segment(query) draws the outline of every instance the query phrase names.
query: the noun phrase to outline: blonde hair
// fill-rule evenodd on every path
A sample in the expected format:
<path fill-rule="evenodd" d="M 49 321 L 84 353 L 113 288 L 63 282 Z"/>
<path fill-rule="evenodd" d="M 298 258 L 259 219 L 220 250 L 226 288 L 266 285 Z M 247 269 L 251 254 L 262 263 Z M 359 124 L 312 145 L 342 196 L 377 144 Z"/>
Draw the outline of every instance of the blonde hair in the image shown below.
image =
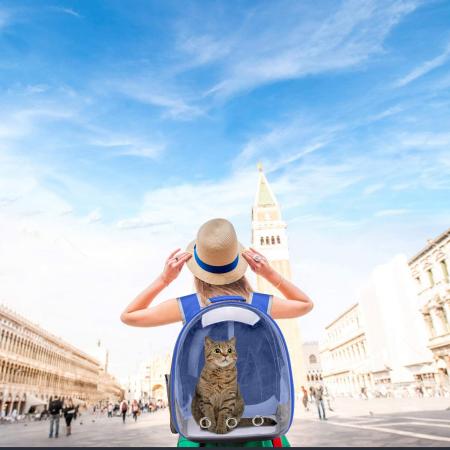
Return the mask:
<path fill-rule="evenodd" d="M 243 297 L 247 300 L 249 299 L 252 292 L 252 288 L 245 276 L 242 277 L 238 280 L 232 283 L 223 285 L 214 285 L 201 280 L 194 276 L 194 282 L 196 291 L 199 295 L 200 299 L 204 305 L 208 304 L 208 300 L 209 298 L 221 295 L 238 295 Z"/>

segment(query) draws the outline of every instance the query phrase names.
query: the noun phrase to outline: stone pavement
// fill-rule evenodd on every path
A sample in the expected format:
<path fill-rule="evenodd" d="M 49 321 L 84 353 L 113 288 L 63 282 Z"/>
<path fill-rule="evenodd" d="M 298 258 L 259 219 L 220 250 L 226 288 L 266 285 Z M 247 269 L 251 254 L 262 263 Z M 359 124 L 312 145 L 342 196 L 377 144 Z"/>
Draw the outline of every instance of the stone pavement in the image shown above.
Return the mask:
<path fill-rule="evenodd" d="M 33 422 L 26 424 L 6 424 L 0 425 L 0 446 L 45 446 L 52 447 L 75 446 L 85 447 L 104 446 L 140 446 L 144 447 L 159 446 L 176 446 L 177 436 L 170 432 L 168 410 L 162 410 L 155 413 L 142 414 L 135 423 L 131 416 L 127 418 L 126 423 L 122 424 L 122 417 L 109 418 L 105 417 L 95 417 L 89 414 L 84 414 L 72 424 L 72 436 L 65 437 L 65 425 L 64 420 L 60 420 L 60 429 L 59 438 L 48 438 L 49 421 Z"/>
<path fill-rule="evenodd" d="M 288 434 L 288 438 L 293 446 L 331 446 L 354 447 L 381 446 L 399 446 L 450 447 L 450 420 L 449 399 L 376 399 L 367 401 L 350 399 L 334 401 L 334 412 L 328 412 L 329 421 L 319 421 L 315 409 L 305 413 L 298 407 L 296 417 Z M 81 446 L 85 447 L 98 446 L 176 446 L 177 436 L 170 433 L 168 411 L 164 410 L 152 414 L 148 413 L 141 415 L 136 424 L 129 417 L 126 424 L 122 424 L 121 418 L 94 417 L 85 415 L 72 426 L 73 435 L 65 438 L 63 421 L 61 421 L 61 430 L 59 439 L 48 439 L 49 421 L 0 425 L 0 446 Z"/>

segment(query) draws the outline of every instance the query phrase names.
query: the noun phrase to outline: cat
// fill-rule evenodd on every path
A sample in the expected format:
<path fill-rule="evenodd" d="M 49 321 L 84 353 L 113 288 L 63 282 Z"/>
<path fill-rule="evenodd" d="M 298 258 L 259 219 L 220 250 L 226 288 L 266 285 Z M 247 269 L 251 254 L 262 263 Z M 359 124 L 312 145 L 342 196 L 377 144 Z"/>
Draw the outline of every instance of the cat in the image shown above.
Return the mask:
<path fill-rule="evenodd" d="M 229 421 L 229 425 L 244 426 L 252 426 L 252 420 L 247 418 L 241 419 L 245 405 L 237 379 L 237 369 L 236 364 L 238 356 L 236 350 L 236 338 L 234 337 L 228 340 L 216 342 L 207 336 L 204 343 L 205 357 L 205 363 L 195 390 L 191 406 L 192 416 L 201 427 L 200 420 L 205 417 L 209 419 L 210 425 L 207 430 L 219 434 L 225 434 L 235 427 L 227 427 L 227 418 L 234 418 L 237 422 Z M 275 420 L 264 418 L 263 425 L 275 425 Z"/>

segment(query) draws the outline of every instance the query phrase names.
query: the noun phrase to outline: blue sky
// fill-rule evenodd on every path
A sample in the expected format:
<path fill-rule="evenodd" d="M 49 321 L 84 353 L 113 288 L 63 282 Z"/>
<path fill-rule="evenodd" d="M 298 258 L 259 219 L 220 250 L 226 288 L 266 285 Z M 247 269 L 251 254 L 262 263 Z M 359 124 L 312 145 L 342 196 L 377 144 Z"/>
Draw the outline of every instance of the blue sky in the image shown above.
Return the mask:
<path fill-rule="evenodd" d="M 250 239 L 250 210 L 255 190 L 257 161 L 262 161 L 288 224 L 294 271 L 315 296 L 318 306 L 309 321 L 302 322 L 306 335 L 314 339 L 337 312 L 354 301 L 354 292 L 374 267 L 401 251 L 411 257 L 429 239 L 449 227 L 450 149 L 450 3 L 446 1 L 381 1 L 177 2 L 72 0 L 48 2 L 0 1 L 0 216 L 13 244 L 17 238 L 24 259 L 28 260 L 34 244 L 24 243 L 24 235 L 42 240 L 40 248 L 50 274 L 67 263 L 69 248 L 50 251 L 43 236 L 58 236 L 92 261 L 90 270 L 105 278 L 115 270 L 134 284 L 153 277 L 150 268 L 138 281 L 124 271 L 133 272 L 135 249 L 153 249 L 148 267 L 157 267 L 157 261 L 175 245 L 184 246 L 204 219 L 224 215 L 234 222 L 244 244 Z M 11 281 L 0 297 L 26 314 L 34 300 L 16 288 L 22 274 L 18 261 L 15 273 L 10 264 L 0 267 L 0 276 Z M 57 306 L 50 300 L 34 311 L 46 323 L 50 308 L 58 314 Z M 39 276 L 42 292 L 55 293 L 55 285 Z M 129 300 L 117 297 L 114 301 L 114 315 Z M 106 262 L 116 257 L 128 263 L 114 269 Z M 57 330 L 74 340 L 75 333 L 63 327 Z M 102 259 L 106 247 L 117 256 Z M 127 295 L 142 286 L 123 287 Z M 324 277 L 329 281 L 329 287 L 317 286 Z M 58 293 L 66 290 L 62 280 Z M 79 272 L 80 283 L 87 274 Z M 16 254 L 17 245 L 8 250 Z"/>

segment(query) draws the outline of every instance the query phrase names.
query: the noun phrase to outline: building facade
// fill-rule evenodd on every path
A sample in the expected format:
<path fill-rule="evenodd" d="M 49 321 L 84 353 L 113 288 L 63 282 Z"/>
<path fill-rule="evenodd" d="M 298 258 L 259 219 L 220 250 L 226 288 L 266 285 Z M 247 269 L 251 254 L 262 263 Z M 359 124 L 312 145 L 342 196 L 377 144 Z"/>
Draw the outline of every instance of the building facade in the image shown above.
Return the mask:
<path fill-rule="evenodd" d="M 165 377 L 166 374 L 170 374 L 171 362 L 172 357 L 170 353 L 154 356 L 151 360 L 143 363 L 133 375 L 130 375 L 126 383 L 125 396 L 128 401 L 136 400 L 140 400 L 144 403 L 155 402 L 161 399 L 166 403 L 168 398 Z"/>
<path fill-rule="evenodd" d="M 403 255 L 398 255 L 390 261 L 375 268 L 358 295 L 358 302 L 348 309 L 326 328 L 326 335 L 321 352 L 324 379 L 336 395 L 364 396 L 365 392 L 370 396 L 403 396 L 414 395 L 415 389 L 423 387 L 429 395 L 435 395 L 435 378 L 436 370 L 431 353 L 428 348 L 425 327 L 417 308 L 417 298 L 408 265 L 407 258 Z"/>
<path fill-rule="evenodd" d="M 433 354 L 437 370 L 437 382 L 440 388 L 450 392 L 450 284 L 449 274 L 450 254 L 450 228 L 434 240 L 430 240 L 427 244 L 419 253 L 409 260 L 409 266 L 414 280 L 419 302 L 418 306 L 422 315 L 428 334 L 428 347 Z"/>
<path fill-rule="evenodd" d="M 152 399 L 155 401 L 162 399 L 165 403 L 168 400 L 165 377 L 166 374 L 170 374 L 171 362 L 172 358 L 170 353 L 163 355 L 159 355 L 154 358 L 151 362 L 149 366 L 150 370 L 149 371 L 151 390 Z"/>
<path fill-rule="evenodd" d="M 66 398 L 70 398 L 79 403 L 86 403 L 97 402 L 102 399 L 109 399 L 113 400 L 121 398 L 121 388 L 112 376 L 104 372 L 99 362 L 94 358 L 67 343 L 5 307 L 0 305 L 0 413 L 7 415 L 16 410 L 18 414 L 26 413 L 30 406 L 48 403 L 50 397 L 57 395 Z"/>
<path fill-rule="evenodd" d="M 286 234 L 287 225 L 282 219 L 281 210 L 264 173 L 260 164 L 256 196 L 252 212 L 252 244 L 254 248 L 264 254 L 273 268 L 287 279 L 291 281 L 291 269 L 289 257 L 287 233 Z M 297 320 L 287 319 L 277 321 L 283 333 L 289 350 L 296 392 L 300 387 L 306 383 L 305 367 L 303 363 L 302 340 Z M 258 291 L 282 297 L 284 296 L 261 276 L 257 276 L 257 287 Z"/>
<path fill-rule="evenodd" d="M 320 345 L 320 357 L 322 368 L 322 375 L 324 383 L 334 395 L 343 396 L 358 396 L 364 388 L 373 390 L 374 380 L 369 365 L 368 346 L 359 304 L 355 304 L 346 310 L 325 328 L 325 337 Z"/>

